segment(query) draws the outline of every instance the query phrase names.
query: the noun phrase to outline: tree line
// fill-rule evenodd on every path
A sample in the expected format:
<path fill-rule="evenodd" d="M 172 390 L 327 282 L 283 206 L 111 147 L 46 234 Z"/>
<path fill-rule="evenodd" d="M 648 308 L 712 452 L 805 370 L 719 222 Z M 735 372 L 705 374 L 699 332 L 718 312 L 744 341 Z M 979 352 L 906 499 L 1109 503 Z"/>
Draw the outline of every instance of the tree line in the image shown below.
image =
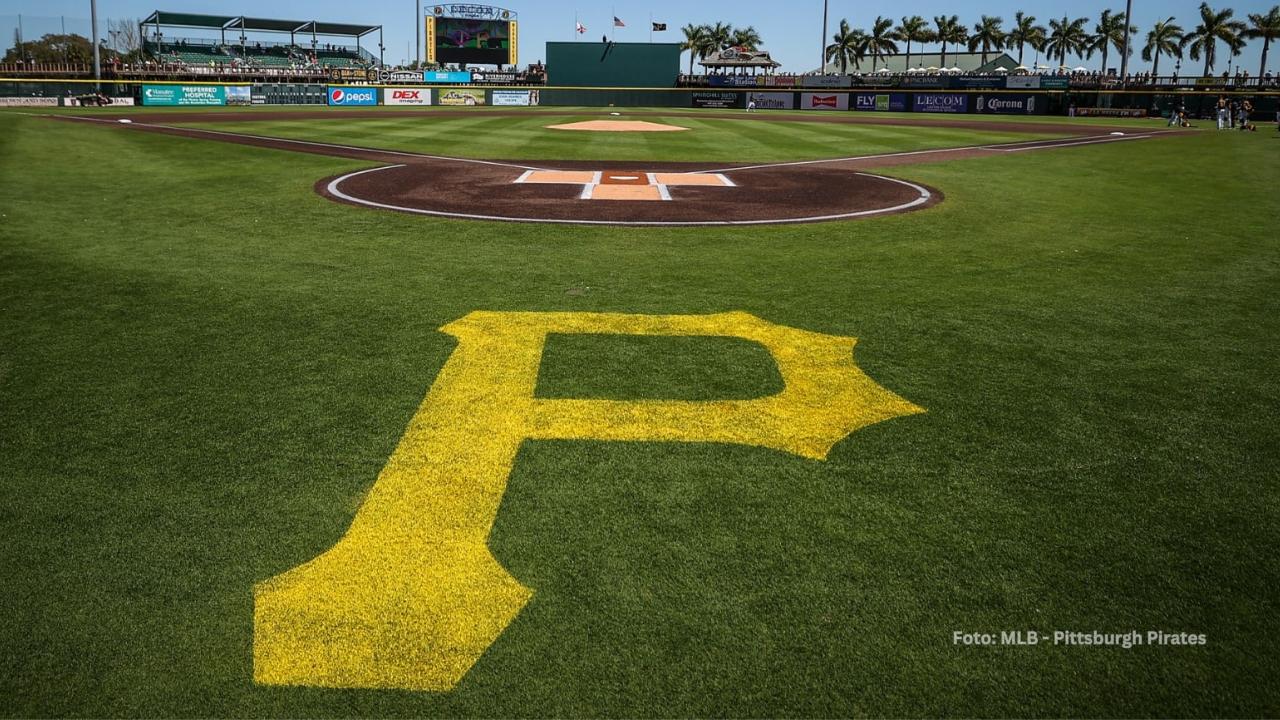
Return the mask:
<path fill-rule="evenodd" d="M 1158 76 L 1161 57 L 1184 58 L 1204 63 L 1203 75 L 1211 75 L 1218 60 L 1219 43 L 1233 56 L 1239 56 L 1250 39 L 1263 41 L 1259 76 L 1265 74 L 1271 40 L 1280 39 L 1280 6 L 1273 7 L 1268 13 L 1249 13 L 1247 22 L 1235 18 L 1233 9 L 1216 10 L 1203 1 L 1199 8 L 1199 23 L 1188 32 L 1171 16 L 1154 24 L 1141 42 L 1138 26 L 1130 24 L 1124 12 L 1104 9 L 1090 31 L 1090 18 L 1066 16 L 1049 19 L 1047 26 L 1040 24 L 1035 16 L 1018 11 L 1007 29 L 1003 17 L 984 15 L 971 28 L 961 23 L 957 15 L 934 17 L 931 23 L 919 15 L 902 17 L 898 23 L 879 15 L 867 29 L 853 27 L 843 18 L 824 52 L 825 61 L 838 63 L 843 74 L 870 59 L 872 72 L 885 58 L 905 53 L 907 68 L 913 51 L 932 43 L 937 43 L 944 67 L 948 51 L 966 47 L 969 52 L 981 52 L 983 65 L 993 52 L 1016 49 L 1018 64 L 1022 65 L 1028 47 L 1065 66 L 1069 57 L 1091 59 L 1095 53 L 1100 55 L 1104 75 L 1113 57 L 1124 55 L 1126 28 L 1130 36 L 1129 55 L 1141 44 L 1141 58 L 1152 65 L 1151 73 Z M 690 75 L 695 59 L 705 60 L 709 56 L 734 46 L 754 50 L 762 41 L 753 27 L 737 29 L 725 23 L 710 25 L 685 25 L 682 48 L 690 51 Z"/>

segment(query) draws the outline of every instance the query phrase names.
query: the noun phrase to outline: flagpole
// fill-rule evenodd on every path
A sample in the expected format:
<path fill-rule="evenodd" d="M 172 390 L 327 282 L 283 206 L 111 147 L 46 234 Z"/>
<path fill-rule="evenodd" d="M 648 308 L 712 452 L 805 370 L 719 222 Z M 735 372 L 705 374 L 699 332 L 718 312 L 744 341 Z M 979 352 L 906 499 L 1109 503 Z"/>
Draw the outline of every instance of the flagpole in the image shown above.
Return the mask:
<path fill-rule="evenodd" d="M 649 44 L 652 44 L 653 26 L 653 17 L 652 12 L 649 13 L 650 19 Z"/>
<path fill-rule="evenodd" d="M 612 17 L 611 26 L 610 42 L 614 42 L 616 39 L 617 18 L 616 11 L 616 6 L 611 6 Z"/>

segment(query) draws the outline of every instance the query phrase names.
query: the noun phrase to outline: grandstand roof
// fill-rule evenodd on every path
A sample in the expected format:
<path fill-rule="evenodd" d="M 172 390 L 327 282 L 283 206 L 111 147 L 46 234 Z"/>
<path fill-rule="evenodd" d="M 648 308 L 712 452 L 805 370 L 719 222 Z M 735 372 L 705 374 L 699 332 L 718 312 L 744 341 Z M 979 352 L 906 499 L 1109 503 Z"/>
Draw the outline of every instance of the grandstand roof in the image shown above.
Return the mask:
<path fill-rule="evenodd" d="M 298 33 L 314 33 L 320 35 L 331 35 L 359 37 L 380 29 L 380 26 L 372 25 L 277 19 L 252 18 L 240 16 L 210 15 L 162 11 L 156 10 L 141 23 L 144 25 L 151 25 L 221 29 L 229 29 L 233 28 L 254 31 Z"/>
<path fill-rule="evenodd" d="M 958 67 L 963 72 L 984 73 L 994 72 L 998 68 L 1011 71 L 1017 67 L 1017 61 L 1006 53 L 995 51 L 988 52 L 987 62 L 983 64 L 981 52 L 960 52 L 950 51 L 946 54 L 945 67 Z M 896 55 L 881 57 L 876 61 L 876 68 L 885 67 L 896 73 L 904 73 L 911 68 L 943 67 L 943 60 L 939 53 L 929 53 L 913 52 L 910 57 L 910 67 L 904 51 Z M 840 72 L 839 61 L 830 61 L 821 72 L 832 74 Z M 871 58 L 867 57 L 860 63 L 860 72 L 870 72 L 872 68 Z M 854 70 L 852 63 L 848 66 L 850 71 Z M 900 50 L 905 50 L 905 46 L 900 44 Z"/>

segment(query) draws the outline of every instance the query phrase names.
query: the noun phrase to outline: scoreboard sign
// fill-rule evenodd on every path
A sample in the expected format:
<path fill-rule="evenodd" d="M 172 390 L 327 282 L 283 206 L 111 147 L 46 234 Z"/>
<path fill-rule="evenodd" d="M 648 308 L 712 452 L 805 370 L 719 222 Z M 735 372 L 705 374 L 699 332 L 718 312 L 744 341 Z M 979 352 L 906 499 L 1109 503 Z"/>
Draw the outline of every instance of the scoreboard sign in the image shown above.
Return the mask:
<path fill-rule="evenodd" d="M 431 63 L 452 64 L 516 65 L 518 61 L 518 26 L 516 13 L 505 9 L 481 5 L 450 4 L 433 6 L 425 19 L 426 29 L 427 61 Z"/>

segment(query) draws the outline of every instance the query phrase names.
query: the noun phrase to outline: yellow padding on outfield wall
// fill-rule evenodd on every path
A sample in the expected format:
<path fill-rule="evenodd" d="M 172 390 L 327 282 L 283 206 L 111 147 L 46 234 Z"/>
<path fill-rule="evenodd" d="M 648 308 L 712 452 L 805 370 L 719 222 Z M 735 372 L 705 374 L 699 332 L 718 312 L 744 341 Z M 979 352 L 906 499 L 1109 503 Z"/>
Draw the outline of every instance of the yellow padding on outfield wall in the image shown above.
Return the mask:
<path fill-rule="evenodd" d="M 534 592 L 509 575 L 490 553 L 487 544 L 520 444 L 527 439 L 717 442 L 762 446 L 821 461 L 839 440 L 868 424 L 924 411 L 876 384 L 853 364 L 854 338 L 826 335 L 775 325 L 745 313 L 658 316 L 584 313 L 474 312 L 441 329 L 459 341 L 343 538 L 324 555 L 255 586 L 254 677 L 259 684 L 446 691 L 454 687 L 526 604 Z M 773 355 L 786 386 L 782 393 L 760 399 L 712 401 L 541 399 L 533 397 L 545 340 L 552 333 L 572 333 L 732 337 L 758 342 Z"/>

